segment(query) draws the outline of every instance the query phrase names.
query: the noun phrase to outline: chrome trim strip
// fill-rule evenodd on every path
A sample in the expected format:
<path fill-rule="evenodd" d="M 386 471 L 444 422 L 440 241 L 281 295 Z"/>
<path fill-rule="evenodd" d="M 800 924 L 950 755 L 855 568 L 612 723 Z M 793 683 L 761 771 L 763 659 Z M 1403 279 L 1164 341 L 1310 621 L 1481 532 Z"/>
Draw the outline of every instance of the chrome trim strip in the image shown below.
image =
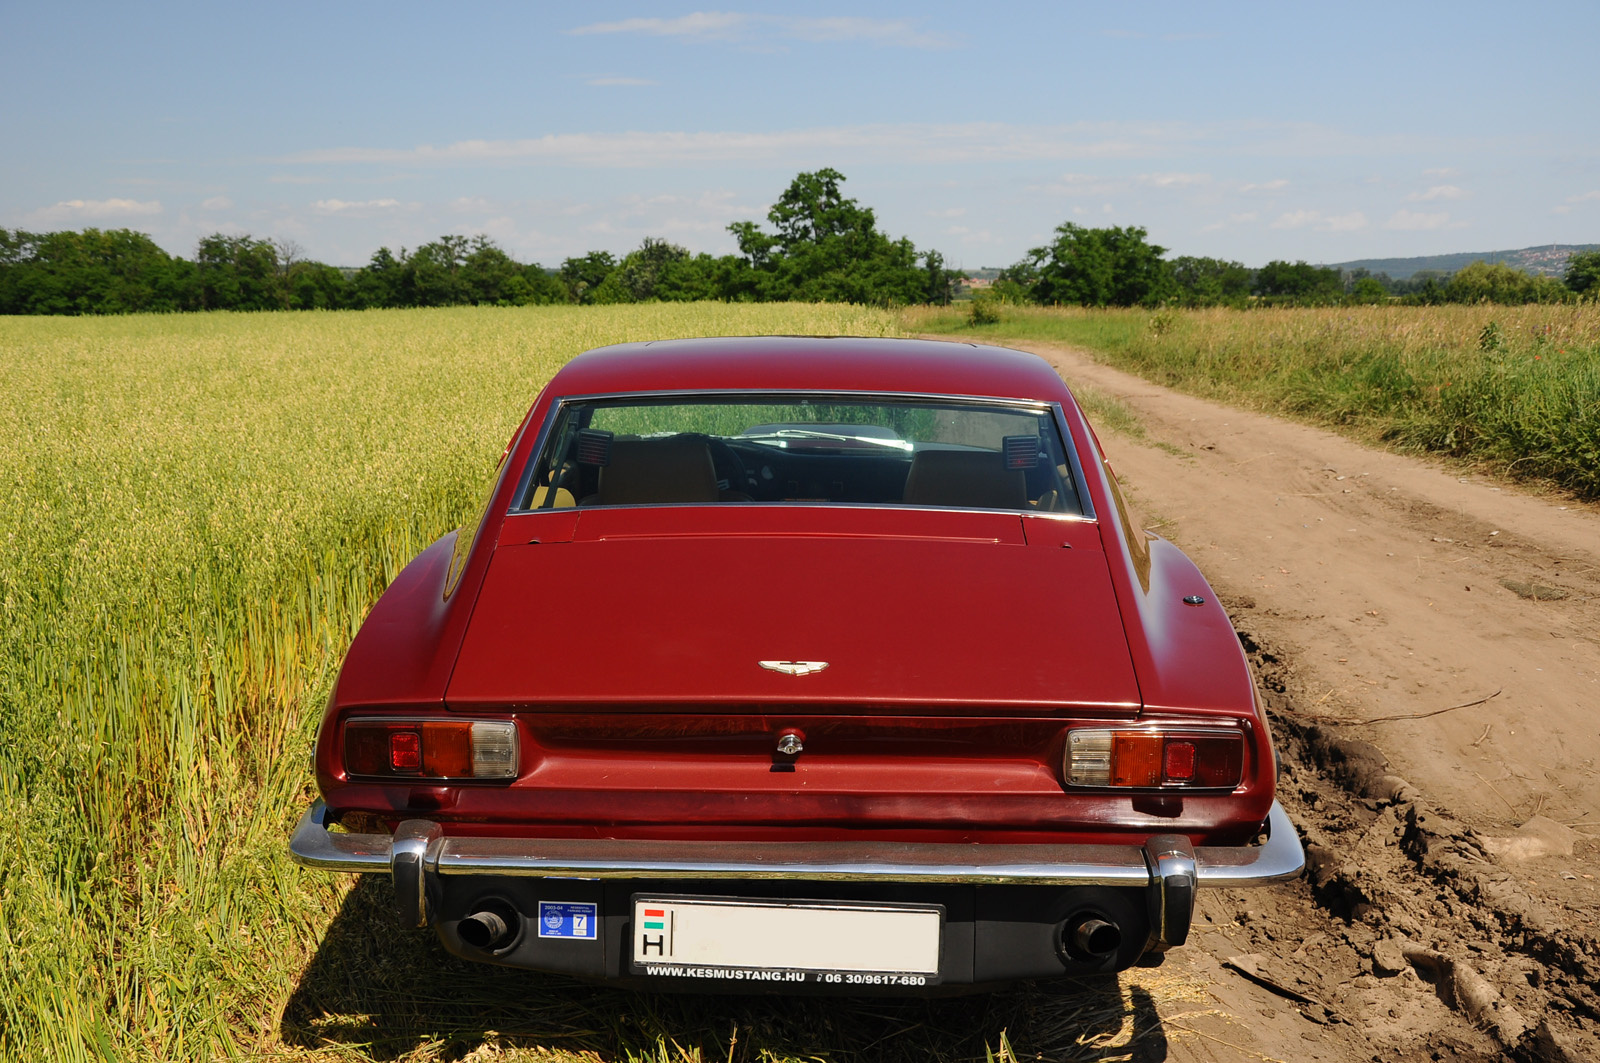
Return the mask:
<path fill-rule="evenodd" d="M 371 872 L 388 872 L 391 866 L 392 837 L 384 834 L 359 834 L 329 831 L 331 821 L 324 803 L 318 799 L 301 819 L 291 839 L 289 848 L 292 860 L 301 866 L 330 871 Z"/>
<path fill-rule="evenodd" d="M 1266 842 L 1260 846 L 1222 847 L 1196 847 L 1197 886 L 1210 888 L 1242 888 L 1268 885 L 1296 879 L 1305 866 L 1305 856 L 1296 830 L 1280 803 L 1275 800 L 1269 811 Z"/>
<path fill-rule="evenodd" d="M 451 875 L 500 875 L 529 877 L 763 879 L 800 878 L 813 880 L 1134 886 L 1150 886 L 1153 876 L 1141 846 L 858 842 L 719 842 L 446 837 L 429 845 L 424 860 L 428 872 Z M 1276 801 L 1268 817 L 1268 840 L 1261 846 L 1195 848 L 1195 883 L 1202 887 L 1254 887 L 1296 878 L 1305 863 L 1297 833 Z M 320 800 L 304 815 L 290 843 L 292 858 L 303 866 L 335 871 L 382 872 L 391 869 L 391 837 L 328 832 L 326 810 Z"/>

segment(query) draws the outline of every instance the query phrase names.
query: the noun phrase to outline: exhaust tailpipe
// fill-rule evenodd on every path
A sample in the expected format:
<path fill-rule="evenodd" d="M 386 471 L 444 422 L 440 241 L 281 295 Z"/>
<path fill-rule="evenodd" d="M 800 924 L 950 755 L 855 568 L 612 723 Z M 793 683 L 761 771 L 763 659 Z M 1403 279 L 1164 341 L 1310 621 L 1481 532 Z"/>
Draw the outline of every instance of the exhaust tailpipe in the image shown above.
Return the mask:
<path fill-rule="evenodd" d="M 457 924 L 457 933 L 463 942 L 471 947 L 488 950 L 498 949 L 510 943 L 515 935 L 518 925 L 518 916 L 495 905 L 494 909 L 486 907 L 460 920 Z"/>
<path fill-rule="evenodd" d="M 1122 931 L 1116 924 L 1091 915 L 1072 926 L 1068 934 L 1070 950 L 1078 954 L 1093 959 L 1103 959 L 1116 953 L 1122 945 Z"/>

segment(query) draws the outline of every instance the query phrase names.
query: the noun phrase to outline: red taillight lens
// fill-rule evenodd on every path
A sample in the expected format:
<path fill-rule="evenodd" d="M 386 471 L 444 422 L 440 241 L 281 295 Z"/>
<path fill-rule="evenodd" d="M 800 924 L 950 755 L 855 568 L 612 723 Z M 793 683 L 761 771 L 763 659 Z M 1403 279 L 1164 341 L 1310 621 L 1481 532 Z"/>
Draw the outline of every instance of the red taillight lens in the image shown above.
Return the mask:
<path fill-rule="evenodd" d="M 420 772 L 422 768 L 422 745 L 420 733 L 412 731 L 396 731 L 389 734 L 389 762 L 392 770 L 405 773 Z"/>
<path fill-rule="evenodd" d="M 1163 760 L 1163 775 L 1165 779 L 1175 782 L 1186 782 L 1194 779 L 1196 763 L 1196 748 L 1193 741 L 1181 740 L 1173 740 L 1166 743 Z"/>
<path fill-rule="evenodd" d="M 1234 788 L 1242 781 L 1244 736 L 1236 731 L 1184 731 L 1149 728 L 1116 730 L 1100 729 L 1069 731 L 1062 775 L 1069 786 L 1165 788 Z"/>
<path fill-rule="evenodd" d="M 447 779 L 512 779 L 518 773 L 518 745 L 515 725 L 511 721 L 459 720 L 377 719 L 349 719 L 344 726 L 345 769 L 351 776 Z"/>

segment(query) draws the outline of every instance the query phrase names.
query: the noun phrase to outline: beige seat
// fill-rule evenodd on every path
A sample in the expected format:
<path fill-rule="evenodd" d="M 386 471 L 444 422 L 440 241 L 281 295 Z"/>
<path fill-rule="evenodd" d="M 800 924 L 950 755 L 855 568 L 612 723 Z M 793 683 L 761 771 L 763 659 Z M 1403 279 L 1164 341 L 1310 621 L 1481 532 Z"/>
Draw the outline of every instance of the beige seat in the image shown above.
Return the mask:
<path fill-rule="evenodd" d="M 993 509 L 1022 509 L 1027 506 L 1026 483 L 1023 471 L 1005 468 L 1002 453 L 991 451 L 923 450 L 913 456 L 903 495 L 903 503 L 913 505 Z"/>
<path fill-rule="evenodd" d="M 583 499 L 585 505 L 611 505 L 718 502 L 720 494 L 710 450 L 702 438 L 675 436 L 661 439 L 631 440 L 618 439 L 612 442 L 608 464 L 601 469 L 597 494 Z"/>

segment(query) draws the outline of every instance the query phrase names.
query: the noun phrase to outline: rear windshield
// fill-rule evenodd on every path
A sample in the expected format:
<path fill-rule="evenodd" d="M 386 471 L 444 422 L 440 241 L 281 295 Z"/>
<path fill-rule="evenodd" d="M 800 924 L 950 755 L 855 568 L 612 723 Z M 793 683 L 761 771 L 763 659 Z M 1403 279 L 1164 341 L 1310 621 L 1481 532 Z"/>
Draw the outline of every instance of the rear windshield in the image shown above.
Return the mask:
<path fill-rule="evenodd" d="M 898 505 L 1079 513 L 1083 512 L 1052 407 L 881 398 L 852 399 L 720 395 L 712 398 L 619 398 L 563 402 L 519 509 L 672 504 L 793 504 Z"/>

